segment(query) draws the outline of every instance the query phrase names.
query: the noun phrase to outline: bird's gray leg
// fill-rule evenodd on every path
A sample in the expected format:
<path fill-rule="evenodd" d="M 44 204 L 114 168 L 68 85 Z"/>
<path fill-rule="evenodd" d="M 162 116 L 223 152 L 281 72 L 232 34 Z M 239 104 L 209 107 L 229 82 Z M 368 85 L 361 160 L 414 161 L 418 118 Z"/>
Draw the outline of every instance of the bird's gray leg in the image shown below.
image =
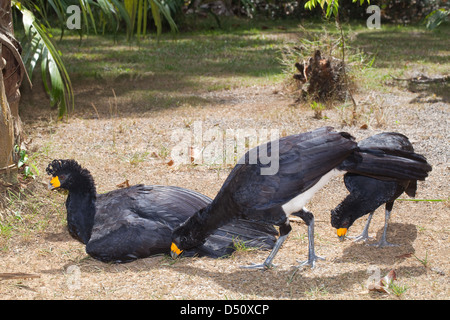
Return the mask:
<path fill-rule="evenodd" d="M 274 267 L 275 265 L 272 264 L 272 262 L 282 245 L 288 236 L 292 228 L 290 225 L 288 219 L 286 224 L 281 226 L 280 229 L 280 236 L 277 240 L 272 250 L 269 255 L 263 263 L 264 264 L 252 264 L 248 266 L 241 266 L 241 268 L 252 269 L 269 269 Z"/>
<path fill-rule="evenodd" d="M 325 260 L 325 258 L 318 256 L 315 254 L 314 243 L 314 217 L 312 213 L 304 208 L 299 212 L 299 213 L 295 214 L 300 217 L 304 220 L 308 227 L 308 260 L 304 261 L 296 261 L 300 263 L 297 267 L 297 268 L 302 267 L 306 265 L 308 265 L 312 268 L 314 268 L 317 260 Z"/>
<path fill-rule="evenodd" d="M 349 235 L 347 238 L 351 239 L 355 242 L 361 241 L 365 242 L 371 238 L 368 233 L 370 224 L 373 216 L 374 212 L 371 212 L 368 217 L 366 224 L 361 234 L 358 236 L 350 237 Z"/>
<path fill-rule="evenodd" d="M 369 244 L 372 246 L 376 246 L 380 248 L 383 247 L 395 246 L 399 246 L 398 244 L 394 244 L 390 243 L 386 240 L 387 229 L 390 217 L 391 212 L 393 207 L 393 203 L 395 202 L 388 202 L 390 203 L 386 203 L 385 214 L 385 222 L 382 236 L 379 242 L 373 244 Z"/>

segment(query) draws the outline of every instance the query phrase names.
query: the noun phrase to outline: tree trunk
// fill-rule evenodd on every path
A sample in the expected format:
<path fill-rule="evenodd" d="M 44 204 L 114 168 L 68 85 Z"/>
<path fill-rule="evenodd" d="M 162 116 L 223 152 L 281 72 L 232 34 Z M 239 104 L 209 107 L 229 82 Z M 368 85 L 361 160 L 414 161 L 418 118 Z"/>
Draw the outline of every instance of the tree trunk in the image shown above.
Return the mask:
<path fill-rule="evenodd" d="M 1 105 L 0 120 L 0 177 L 7 182 L 12 183 L 17 182 L 17 166 L 14 165 L 17 161 L 14 145 L 20 146 L 22 129 L 19 114 L 20 86 L 23 76 L 26 72 L 20 55 L 21 47 L 18 41 L 14 38 L 11 7 L 11 1 L 3 1 L 0 2 L 0 101 Z"/>
<path fill-rule="evenodd" d="M 14 133 L 13 120 L 8 102 L 6 96 L 3 76 L 3 72 L 0 73 L 0 103 L 1 107 L 0 120 L 0 179 L 10 183 L 15 183 L 17 178 L 17 169 L 14 165 L 13 159 L 14 145 Z M 0 56 L 0 68 L 2 72 L 5 66 L 6 60 Z M 4 51 L 1 45 L 0 47 L 0 54 Z"/>

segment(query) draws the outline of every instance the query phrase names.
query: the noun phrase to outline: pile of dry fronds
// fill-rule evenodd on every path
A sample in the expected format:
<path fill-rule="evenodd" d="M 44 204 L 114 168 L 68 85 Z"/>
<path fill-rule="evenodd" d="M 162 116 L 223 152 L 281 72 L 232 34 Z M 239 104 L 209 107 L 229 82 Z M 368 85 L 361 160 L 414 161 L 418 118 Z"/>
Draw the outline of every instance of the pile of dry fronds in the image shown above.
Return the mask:
<path fill-rule="evenodd" d="M 344 52 L 342 47 L 344 40 L 340 36 L 332 35 L 325 29 L 320 33 L 314 33 L 303 29 L 298 41 L 293 47 L 285 47 L 283 51 L 283 63 L 286 67 L 285 72 L 287 75 L 289 86 L 294 92 L 297 101 L 313 101 L 327 104 L 334 101 L 342 102 L 350 99 L 351 92 L 356 91 L 356 85 L 354 79 L 357 72 L 373 64 L 374 59 L 370 60 L 366 54 L 357 49 L 350 47 L 345 39 Z"/>

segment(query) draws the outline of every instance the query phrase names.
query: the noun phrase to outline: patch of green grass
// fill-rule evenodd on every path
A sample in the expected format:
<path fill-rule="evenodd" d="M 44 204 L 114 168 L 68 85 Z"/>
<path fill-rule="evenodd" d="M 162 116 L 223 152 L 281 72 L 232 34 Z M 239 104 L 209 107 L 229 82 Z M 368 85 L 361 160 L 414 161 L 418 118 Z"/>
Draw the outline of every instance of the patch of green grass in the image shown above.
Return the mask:
<path fill-rule="evenodd" d="M 293 46 L 308 33 L 323 41 L 324 47 L 333 46 L 332 39 L 338 39 L 339 31 L 333 22 L 305 21 L 302 28 L 297 20 L 252 20 L 223 18 L 222 29 L 218 30 L 214 20 L 187 21 L 185 27 L 179 26 L 182 31 L 176 35 L 163 34 L 159 42 L 151 37 L 141 40 L 139 44 L 126 42 L 126 35 L 118 35 L 116 43 L 113 36 L 101 36 L 89 35 L 80 42 L 77 34 L 68 32 L 58 44 L 75 88 L 87 93 L 85 102 L 84 95 L 77 96 L 79 104 L 91 106 L 93 94 L 103 96 L 94 86 L 104 85 L 114 88 L 117 96 L 131 98 L 129 109 L 137 112 L 163 109 L 185 105 L 202 106 L 210 104 L 214 99 L 199 98 L 200 93 L 230 90 L 242 87 L 283 84 L 285 80 L 292 77 L 294 70 L 288 72 L 283 62 L 283 50 L 288 46 Z M 433 33 L 420 26 L 399 26 L 383 24 L 381 30 L 370 30 L 362 23 L 344 23 L 343 27 L 347 40 L 346 60 L 359 66 L 350 75 L 356 82 L 360 93 L 375 91 L 381 94 L 391 92 L 394 86 L 402 86 L 406 84 L 393 82 L 392 77 L 408 77 L 421 72 L 429 76 L 448 74 L 450 70 L 448 40 L 450 33 L 450 27 L 445 24 Z M 437 85 L 419 88 L 439 97 L 449 98 L 445 88 Z M 55 38 L 59 31 L 55 30 Z"/>
<path fill-rule="evenodd" d="M 238 238 L 234 238 L 236 239 L 233 239 L 233 244 L 236 251 L 237 252 L 244 252 L 254 250 L 256 250 L 256 248 L 252 247 L 248 247 L 246 241 L 244 241 Z"/>
<path fill-rule="evenodd" d="M 30 241 L 35 235 L 45 231 L 52 225 L 57 224 L 65 224 L 62 217 L 65 215 L 64 201 L 61 201 L 57 194 L 47 195 L 47 191 L 40 187 L 36 190 L 32 192 L 33 187 L 30 187 L 26 190 L 7 190 L 6 194 L 2 195 L 7 202 L 7 213 L 0 222 L 0 250 L 8 250 L 10 241 Z M 55 216 L 61 218 L 55 220 Z"/>
<path fill-rule="evenodd" d="M 157 155 L 158 156 L 163 159 L 167 159 L 169 157 L 170 153 L 170 149 L 166 146 L 165 145 L 161 145 Z"/>
<path fill-rule="evenodd" d="M 372 67 L 365 70 L 363 75 L 365 88 L 379 89 L 384 86 L 387 81 L 391 80 L 391 75 L 399 78 L 406 77 L 416 73 L 422 73 L 432 76 L 436 74 L 444 75 L 450 73 L 450 64 L 448 58 L 450 51 L 448 44 L 448 40 L 450 36 L 450 30 L 449 26 L 442 26 L 438 32 L 431 32 L 420 26 L 403 27 L 392 25 L 383 25 L 380 30 L 359 29 L 353 38 L 350 42 L 351 46 L 356 46 L 364 51 L 375 55 L 375 59 Z"/>
<path fill-rule="evenodd" d="M 149 154 L 149 152 L 143 152 L 135 151 L 131 156 L 129 160 L 129 163 L 134 166 L 147 160 L 146 159 L 146 158 Z"/>
<path fill-rule="evenodd" d="M 418 257 L 414 254 L 413 255 L 426 269 L 428 266 L 429 261 L 428 258 L 428 253 L 426 250 L 425 257 L 422 259 Z"/>
<path fill-rule="evenodd" d="M 391 282 L 389 285 L 389 291 L 396 296 L 400 298 L 407 290 L 409 288 L 405 285 L 400 285 L 394 282 Z"/>
<path fill-rule="evenodd" d="M 273 33 L 297 33 L 296 20 L 285 23 L 267 21 L 250 23 L 246 20 L 231 20 L 223 24 L 223 30 L 202 29 L 198 31 L 179 33 L 174 37 L 168 34 L 163 35 L 159 43 L 152 39 L 141 40 L 140 45 L 127 43 L 124 35 L 115 44 L 112 36 L 95 36 L 91 35 L 80 42 L 77 35 L 65 35 L 62 41 L 58 43 L 64 57 L 68 71 L 74 81 L 74 86 L 79 81 L 90 79 L 114 80 L 129 76 L 146 82 L 148 89 L 167 91 L 178 88 L 198 90 L 207 87 L 211 90 L 219 90 L 223 87 L 244 86 L 270 81 L 279 81 L 282 68 L 279 62 L 283 40 L 274 36 Z M 212 89 L 208 77 L 214 77 L 218 83 Z M 170 84 L 160 85 L 160 76 L 164 79 L 170 78 Z"/>
<path fill-rule="evenodd" d="M 324 284 L 320 284 L 322 285 L 311 287 L 309 290 L 305 291 L 305 295 L 315 299 L 318 298 L 326 296 L 329 292 L 327 288 L 326 288 Z"/>
<path fill-rule="evenodd" d="M 231 82 L 233 77 L 247 76 L 256 77 L 279 73 L 281 70 L 277 60 L 279 53 L 277 41 L 254 35 L 242 36 L 237 34 L 205 35 L 193 34 L 195 35 L 181 35 L 176 39 L 166 38 L 157 43 L 153 41 L 142 41 L 140 47 L 129 45 L 113 45 L 109 38 L 94 37 L 84 40 L 81 47 L 77 46 L 75 37 L 65 39 L 60 45 L 63 50 L 69 73 L 78 78 L 93 78 L 114 79 L 129 74 L 144 74 L 150 72 L 159 75 L 173 75 L 174 85 L 182 83 L 184 79 L 197 79 L 202 76 L 210 75 L 227 78 Z M 80 55 L 80 51 L 85 53 Z"/>
<path fill-rule="evenodd" d="M 4 242 L 11 237 L 11 233 L 13 228 L 13 224 L 9 221 L 3 221 L 1 222 L 0 223 L 0 240 L 4 240 L 2 241 L 0 241 L 0 243 Z M 4 250 L 1 245 L 0 248 L 2 250 Z"/>

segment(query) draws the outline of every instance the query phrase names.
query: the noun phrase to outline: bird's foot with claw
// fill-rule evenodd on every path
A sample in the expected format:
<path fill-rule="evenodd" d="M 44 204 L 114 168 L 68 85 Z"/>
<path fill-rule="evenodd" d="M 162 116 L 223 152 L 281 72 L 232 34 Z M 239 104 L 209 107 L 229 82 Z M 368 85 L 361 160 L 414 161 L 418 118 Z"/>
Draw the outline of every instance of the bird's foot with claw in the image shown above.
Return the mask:
<path fill-rule="evenodd" d="M 245 266 L 240 266 L 240 268 L 249 269 L 254 269 L 265 270 L 272 269 L 276 267 L 276 265 L 269 263 L 271 264 L 264 264 L 266 263 L 260 264 L 251 263 L 253 264 Z"/>
<path fill-rule="evenodd" d="M 347 236 L 348 239 L 353 241 L 354 242 L 362 242 L 366 243 L 368 241 L 374 239 L 374 238 L 367 235 L 360 235 L 358 236 Z"/>
<path fill-rule="evenodd" d="M 321 260 L 325 260 L 325 258 L 320 256 L 314 255 L 308 257 L 308 260 L 304 261 L 301 261 L 297 260 L 297 262 L 301 263 L 297 266 L 295 267 L 297 268 L 301 268 L 309 265 L 311 268 L 312 269 L 315 267 L 316 261 Z"/>

